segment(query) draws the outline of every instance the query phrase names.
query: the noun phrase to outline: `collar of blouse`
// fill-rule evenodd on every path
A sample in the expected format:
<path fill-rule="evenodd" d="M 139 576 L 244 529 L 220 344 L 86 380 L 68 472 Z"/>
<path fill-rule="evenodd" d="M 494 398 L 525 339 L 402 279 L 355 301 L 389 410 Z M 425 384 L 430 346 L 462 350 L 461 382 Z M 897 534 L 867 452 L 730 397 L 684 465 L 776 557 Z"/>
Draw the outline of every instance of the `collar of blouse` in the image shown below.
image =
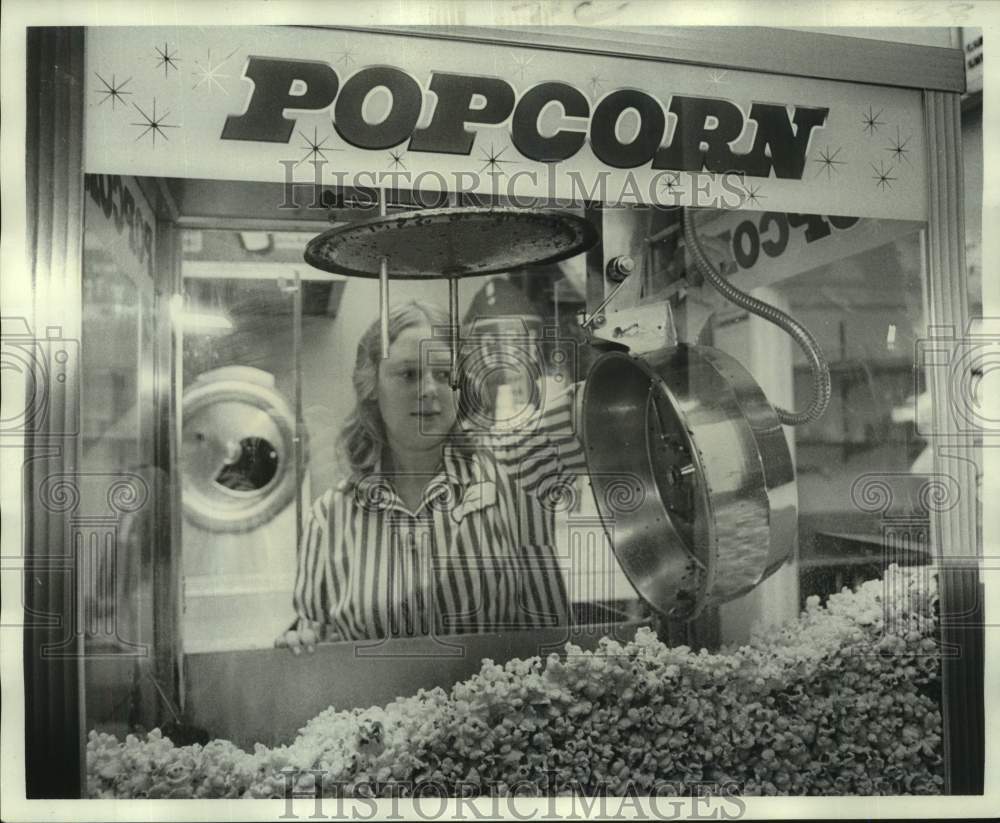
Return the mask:
<path fill-rule="evenodd" d="M 466 443 L 459 440 L 445 444 L 442 469 L 433 475 L 428 475 L 424 493 L 416 510 L 411 512 L 401 500 L 394 487 L 392 474 L 382 470 L 382 463 L 380 459 L 372 472 L 354 482 L 342 481 L 337 490 L 347 493 L 353 492 L 357 504 L 367 509 L 378 511 L 395 511 L 412 517 L 429 516 L 433 510 L 449 511 L 456 521 L 468 514 L 496 503 L 496 470 L 480 446 L 472 442 Z"/>

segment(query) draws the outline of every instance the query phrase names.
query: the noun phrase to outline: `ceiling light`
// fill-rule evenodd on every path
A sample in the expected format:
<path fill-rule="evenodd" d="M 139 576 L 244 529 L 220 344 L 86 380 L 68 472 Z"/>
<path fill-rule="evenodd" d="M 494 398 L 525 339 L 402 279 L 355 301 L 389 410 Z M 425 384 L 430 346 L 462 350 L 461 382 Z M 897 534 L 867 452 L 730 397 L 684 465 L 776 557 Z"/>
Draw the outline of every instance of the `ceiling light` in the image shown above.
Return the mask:
<path fill-rule="evenodd" d="M 272 246 L 272 240 L 270 234 L 266 232 L 240 231 L 239 235 L 241 243 L 246 251 L 254 253 L 258 253 L 268 251 Z"/>

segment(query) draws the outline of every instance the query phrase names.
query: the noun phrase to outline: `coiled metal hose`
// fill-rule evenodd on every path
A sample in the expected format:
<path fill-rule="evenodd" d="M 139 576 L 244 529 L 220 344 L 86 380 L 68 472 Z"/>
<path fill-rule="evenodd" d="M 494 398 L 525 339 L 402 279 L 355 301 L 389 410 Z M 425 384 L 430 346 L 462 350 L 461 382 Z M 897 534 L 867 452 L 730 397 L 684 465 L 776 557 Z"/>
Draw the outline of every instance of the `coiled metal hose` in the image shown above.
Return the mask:
<path fill-rule="evenodd" d="M 797 426 L 816 420 L 827 410 L 831 397 L 831 383 L 828 363 L 819 345 L 809 331 L 790 315 L 736 288 L 717 271 L 708 258 L 695 232 L 691 209 L 685 209 L 683 221 L 685 241 L 698 269 L 706 280 L 730 302 L 778 326 L 791 336 L 805 353 L 809 361 L 813 378 L 812 400 L 809 406 L 800 411 L 790 411 L 774 407 L 780 422 L 785 425 Z"/>

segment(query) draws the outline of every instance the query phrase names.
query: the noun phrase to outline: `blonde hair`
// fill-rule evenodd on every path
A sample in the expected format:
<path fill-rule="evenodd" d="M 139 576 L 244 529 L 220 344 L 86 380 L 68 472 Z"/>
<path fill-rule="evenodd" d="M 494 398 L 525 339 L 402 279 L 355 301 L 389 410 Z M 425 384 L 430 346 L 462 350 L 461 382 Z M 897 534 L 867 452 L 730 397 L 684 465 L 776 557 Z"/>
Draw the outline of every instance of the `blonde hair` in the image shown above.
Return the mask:
<path fill-rule="evenodd" d="M 380 364 L 382 360 L 380 323 L 378 319 L 360 336 L 352 380 L 357 401 L 341 432 L 338 442 L 353 483 L 372 472 L 382 456 L 387 440 L 383 419 L 378 404 L 378 381 Z M 414 300 L 396 306 L 389 313 L 389 337 L 390 345 L 406 329 L 420 326 L 447 327 L 449 320 L 447 313 L 436 304 Z"/>

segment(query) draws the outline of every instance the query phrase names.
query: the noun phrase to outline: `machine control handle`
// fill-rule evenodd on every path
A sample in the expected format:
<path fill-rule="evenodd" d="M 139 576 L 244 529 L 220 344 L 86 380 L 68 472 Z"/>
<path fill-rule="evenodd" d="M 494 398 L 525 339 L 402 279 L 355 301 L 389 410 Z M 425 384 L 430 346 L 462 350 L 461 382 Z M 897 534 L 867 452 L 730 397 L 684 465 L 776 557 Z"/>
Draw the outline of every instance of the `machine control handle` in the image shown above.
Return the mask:
<path fill-rule="evenodd" d="M 595 309 L 593 313 L 580 324 L 582 328 L 587 328 L 591 326 L 598 328 L 602 327 L 606 322 L 606 318 L 604 314 L 604 310 L 622 288 L 625 284 L 623 279 L 612 291 L 599 306 Z"/>

